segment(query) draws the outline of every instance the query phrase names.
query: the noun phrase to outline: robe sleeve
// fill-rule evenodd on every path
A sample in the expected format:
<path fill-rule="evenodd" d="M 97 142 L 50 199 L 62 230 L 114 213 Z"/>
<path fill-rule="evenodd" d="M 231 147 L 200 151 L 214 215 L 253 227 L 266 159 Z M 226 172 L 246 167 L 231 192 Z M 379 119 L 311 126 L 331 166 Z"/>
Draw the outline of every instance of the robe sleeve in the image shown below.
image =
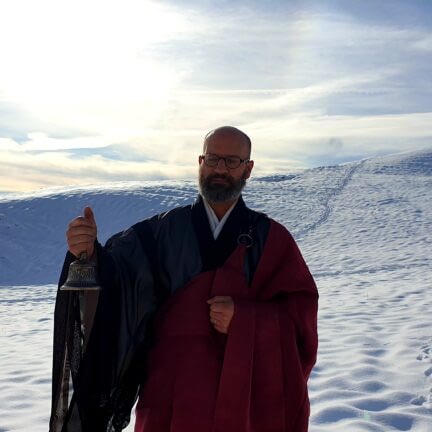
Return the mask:
<path fill-rule="evenodd" d="M 108 241 L 105 247 L 97 244 L 98 272 L 102 289 L 98 298 L 92 303 L 98 303 L 94 311 L 88 310 L 83 321 L 92 332 L 86 335 L 86 349 L 83 351 L 83 338 L 81 325 L 79 293 L 73 292 L 65 292 L 59 291 L 57 295 L 54 330 L 53 398 L 50 431 L 60 431 L 63 424 L 75 432 L 94 430 L 118 431 L 125 427 L 129 421 L 131 408 L 137 396 L 142 369 L 138 367 L 147 335 L 147 328 L 155 306 L 154 297 L 154 281 L 151 267 L 137 230 L 132 228 L 124 233 L 115 236 Z M 59 285 L 63 284 L 71 258 L 69 253 L 66 258 Z M 67 384 L 69 371 L 72 375 L 73 389 Z"/>

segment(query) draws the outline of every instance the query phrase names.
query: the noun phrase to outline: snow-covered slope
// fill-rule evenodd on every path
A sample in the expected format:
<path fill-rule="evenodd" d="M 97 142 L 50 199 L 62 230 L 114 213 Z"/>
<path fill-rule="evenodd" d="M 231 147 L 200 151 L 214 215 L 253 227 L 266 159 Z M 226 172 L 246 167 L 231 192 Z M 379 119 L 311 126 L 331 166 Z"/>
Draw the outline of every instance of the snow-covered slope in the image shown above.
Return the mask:
<path fill-rule="evenodd" d="M 430 226 L 429 212 L 432 158 L 430 151 L 398 156 L 389 156 L 337 166 L 312 169 L 299 174 L 261 178 L 251 180 L 244 196 L 249 206 L 265 212 L 283 223 L 310 252 L 306 254 L 314 271 L 321 273 L 367 271 L 378 266 L 410 265 L 419 266 L 425 263 L 410 253 L 403 254 L 400 248 L 411 248 L 415 242 L 415 249 L 427 252 Z M 65 250 L 65 232 L 68 222 L 82 211 L 84 205 L 91 205 L 95 212 L 99 230 L 99 238 L 103 243 L 112 234 L 123 229 L 140 220 L 178 205 L 184 205 L 193 201 L 196 195 L 195 182 L 167 182 L 121 183 L 77 189 L 46 190 L 32 195 L 0 196 L 0 285 L 55 283 Z"/>
<path fill-rule="evenodd" d="M 312 169 L 299 173 L 250 180 L 244 199 L 250 207 L 265 212 L 281 222 L 294 234 L 317 281 L 321 296 L 319 321 L 320 337 L 319 359 L 310 379 L 312 410 L 310 431 L 386 431 L 401 430 L 432 431 L 432 259 L 432 150 L 382 157 L 342 165 Z M 87 205 L 93 206 L 102 243 L 112 234 L 146 217 L 193 201 L 197 191 L 194 182 L 147 182 L 96 186 L 78 189 L 42 191 L 38 194 L 0 197 L 0 315 L 2 366 L 0 373 L 0 431 L 23 430 L 37 418 L 32 430 L 45 431 L 49 405 L 50 341 L 51 314 L 55 292 L 56 282 L 65 251 L 65 232 L 68 222 Z M 33 388 L 42 396 L 38 401 L 25 396 Z M 34 366 L 30 353 L 37 353 L 42 360 Z M 21 316 L 19 328 L 14 318 Z"/>

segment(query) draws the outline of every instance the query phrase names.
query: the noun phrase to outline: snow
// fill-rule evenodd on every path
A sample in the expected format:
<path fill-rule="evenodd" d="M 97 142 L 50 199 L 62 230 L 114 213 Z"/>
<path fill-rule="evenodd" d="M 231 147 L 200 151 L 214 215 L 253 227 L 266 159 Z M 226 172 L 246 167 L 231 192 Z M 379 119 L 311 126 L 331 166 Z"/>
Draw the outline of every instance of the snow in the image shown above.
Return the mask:
<path fill-rule="evenodd" d="M 432 287 L 432 149 L 418 152 L 379 157 L 337 166 L 324 167 L 276 176 L 252 179 L 245 193 L 245 200 L 250 207 L 265 212 L 284 224 L 294 235 L 315 278 L 320 292 L 319 327 L 320 344 L 317 364 L 309 382 L 311 405 L 310 432 L 405 431 L 432 432 L 432 302 L 430 294 Z M 65 232 L 68 222 L 87 205 L 93 206 L 102 243 L 111 235 L 153 214 L 192 202 L 196 195 L 195 182 L 165 181 L 161 182 L 121 183 L 67 189 L 63 188 L 44 190 L 31 194 L 0 194 L 0 348 L 1 358 L 0 381 L 0 431 L 47 431 L 50 402 L 52 323 L 56 284 L 65 251 Z"/>

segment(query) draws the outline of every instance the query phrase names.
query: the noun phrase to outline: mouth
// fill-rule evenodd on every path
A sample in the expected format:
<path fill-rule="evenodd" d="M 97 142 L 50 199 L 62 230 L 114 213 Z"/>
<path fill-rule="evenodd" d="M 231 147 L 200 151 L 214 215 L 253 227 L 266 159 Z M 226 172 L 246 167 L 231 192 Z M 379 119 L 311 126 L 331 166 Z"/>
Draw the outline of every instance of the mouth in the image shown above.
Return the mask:
<path fill-rule="evenodd" d="M 226 189 L 231 187 L 231 181 L 230 183 L 229 179 L 221 178 L 213 178 L 215 179 L 211 179 L 209 183 L 210 186 L 219 189 Z"/>
<path fill-rule="evenodd" d="M 223 178 L 213 178 L 211 181 L 211 183 L 220 184 L 229 184 L 229 181 L 227 179 Z"/>

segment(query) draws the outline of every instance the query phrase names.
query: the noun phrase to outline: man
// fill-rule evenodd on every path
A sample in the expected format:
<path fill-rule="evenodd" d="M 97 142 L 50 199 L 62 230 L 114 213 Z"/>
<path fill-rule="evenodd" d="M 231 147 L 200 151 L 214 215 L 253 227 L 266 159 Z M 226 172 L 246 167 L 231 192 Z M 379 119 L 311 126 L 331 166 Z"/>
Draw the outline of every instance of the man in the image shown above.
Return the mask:
<path fill-rule="evenodd" d="M 97 228 L 92 209 L 86 208 L 83 216 L 72 220 L 67 232 L 68 252 L 59 285 L 64 282 L 69 264 L 84 251 L 97 263 L 102 289 L 99 295 L 86 295 L 59 291 L 56 304 L 53 375 L 53 401 L 50 431 L 119 431 L 128 424 L 131 407 L 137 399 L 135 432 L 271 432 L 304 432 L 308 429 L 309 407 L 307 380 L 316 359 L 317 343 L 317 290 L 311 275 L 293 239 L 285 228 L 265 215 L 248 209 L 242 200 L 241 192 L 255 164 L 250 160 L 251 144 L 249 137 L 237 128 L 225 126 L 212 131 L 205 137 L 203 153 L 199 158 L 199 197 L 193 205 L 174 209 L 146 220 L 111 238 L 103 248 L 97 241 Z M 74 391 L 69 404 L 69 369 L 72 374 Z"/>

